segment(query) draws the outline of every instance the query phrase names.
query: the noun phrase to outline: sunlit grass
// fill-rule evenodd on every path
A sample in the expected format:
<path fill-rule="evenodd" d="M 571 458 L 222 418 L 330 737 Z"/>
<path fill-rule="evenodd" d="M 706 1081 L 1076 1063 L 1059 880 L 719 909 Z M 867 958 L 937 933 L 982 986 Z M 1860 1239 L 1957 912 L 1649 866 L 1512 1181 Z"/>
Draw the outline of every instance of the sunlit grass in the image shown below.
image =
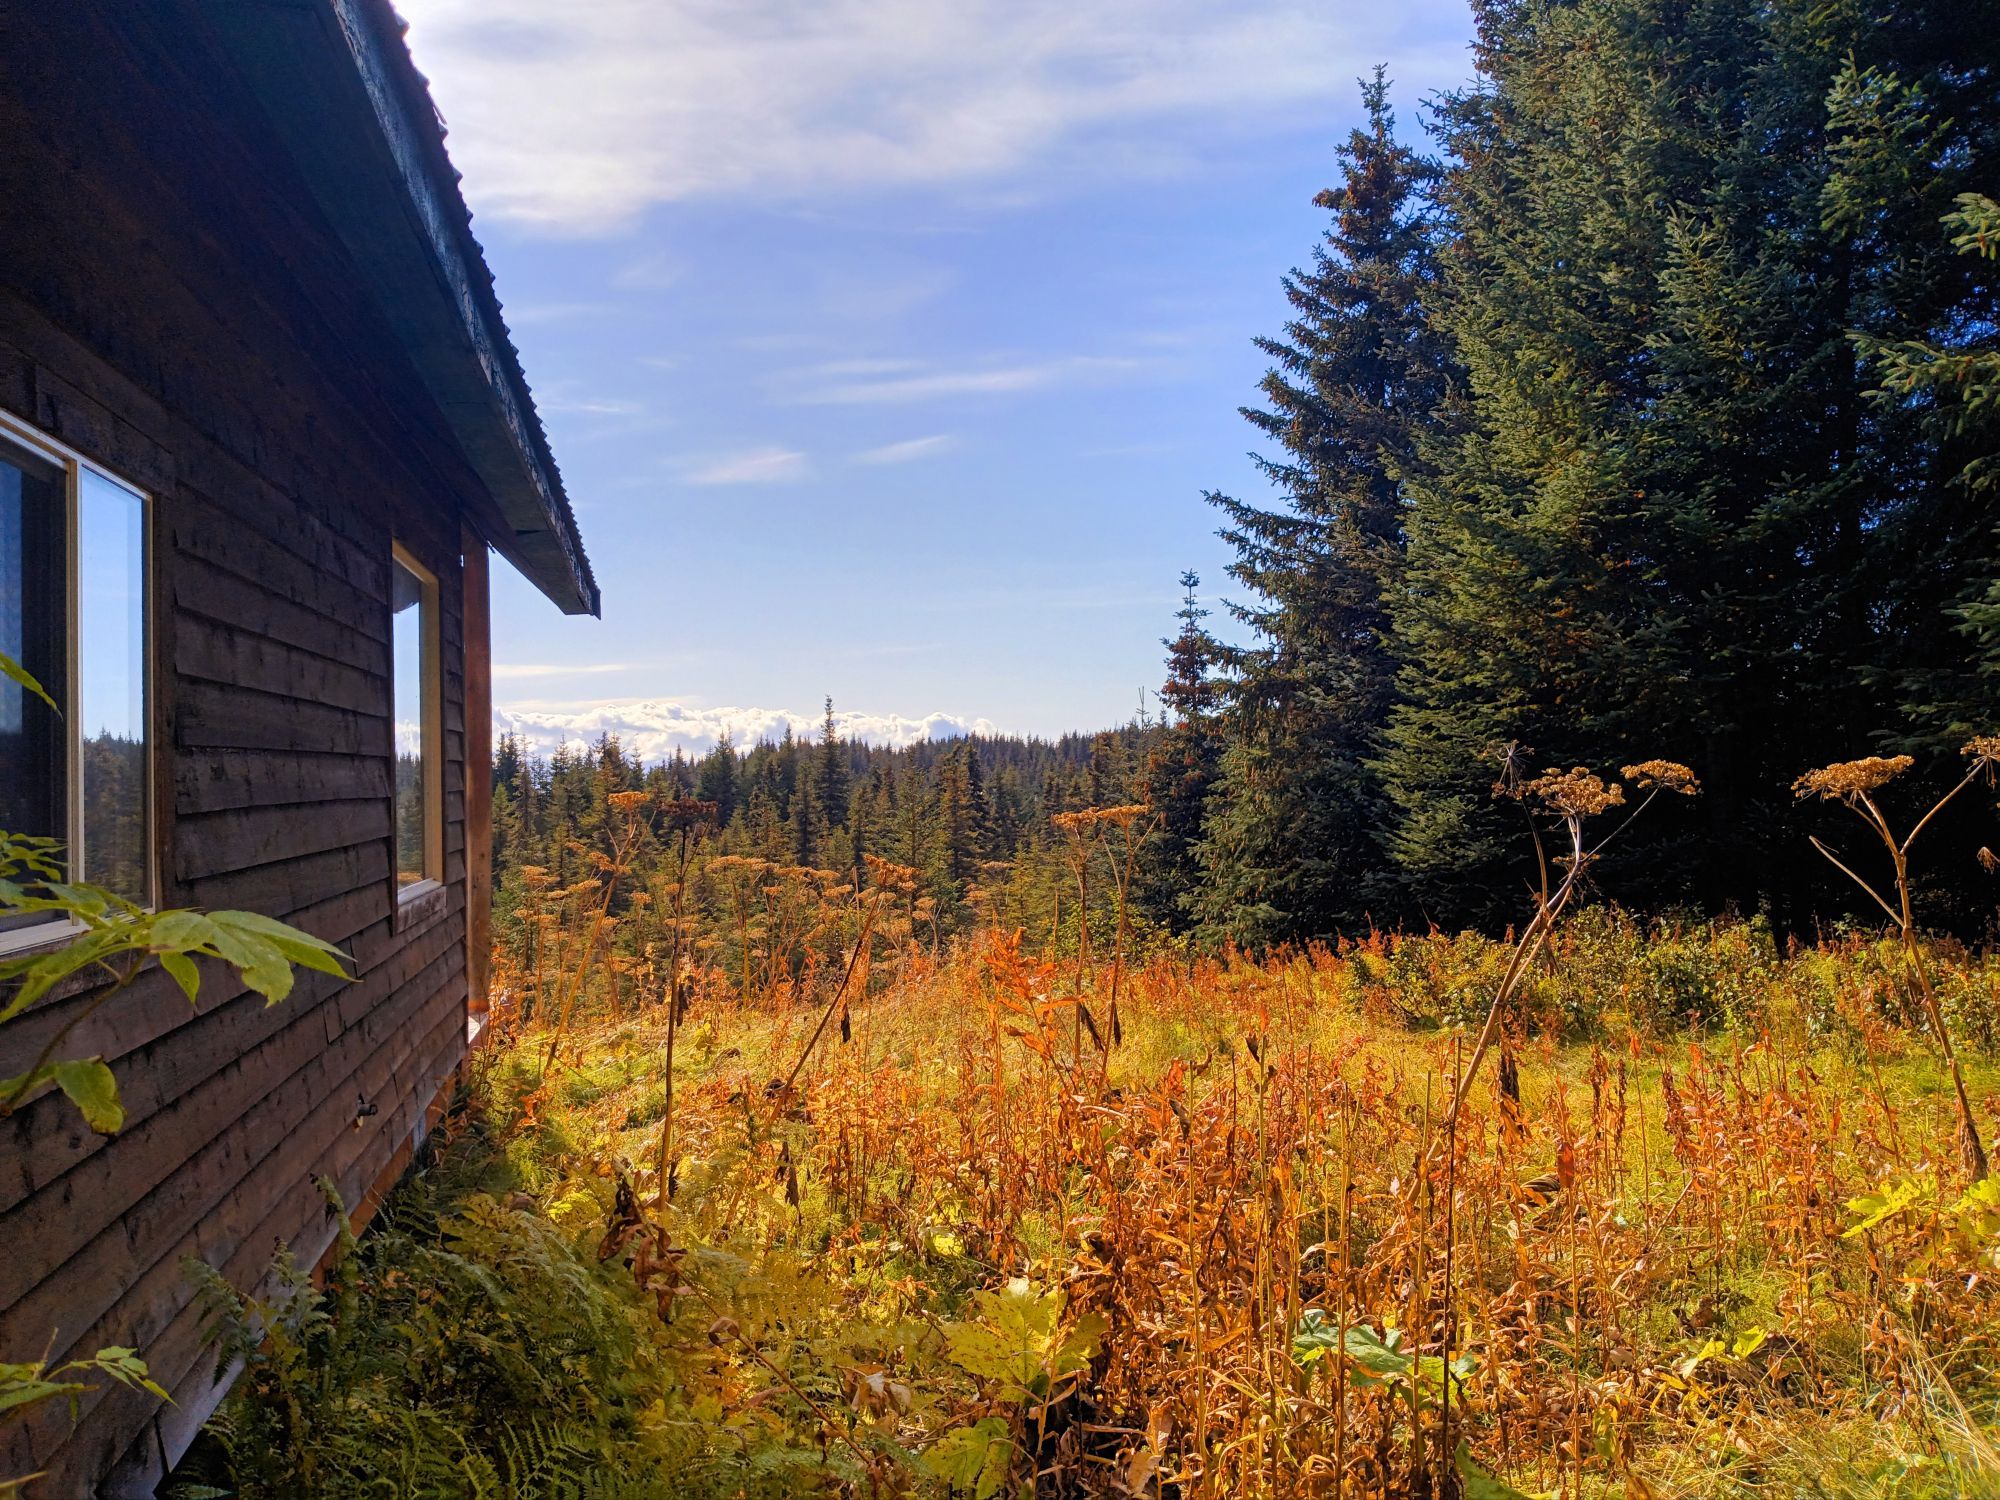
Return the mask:
<path fill-rule="evenodd" d="M 713 1005 L 684 1025 L 676 1055 L 676 1194 L 662 1221 L 676 1238 L 792 1257 L 857 1330 L 962 1316 L 971 1292 L 1014 1275 L 1068 1289 L 1071 1310 L 1104 1316 L 1109 1328 L 1065 1434 L 1038 1438 L 1057 1474 L 1114 1469 L 1169 1414 L 1184 1494 L 1327 1493 L 1336 1467 L 1354 1494 L 1408 1491 L 1442 1427 L 1527 1493 L 1960 1495 L 1996 1481 L 1983 1432 L 1994 1402 L 1990 1245 L 1952 1216 L 1958 1191 L 1952 1090 L 1923 1034 L 1894 1022 L 1869 944 L 1786 959 L 1765 950 L 1728 1002 L 1740 1012 L 1710 1031 L 1661 1030 L 1633 989 L 1648 939 L 1627 927 L 1580 933 L 1526 998 L 1528 1015 L 1562 1015 L 1561 989 L 1602 989 L 1583 1035 L 1515 1035 L 1505 1049 L 1520 1081 L 1517 1110 L 1487 1081 L 1473 1092 L 1442 1155 L 1437 1136 L 1471 1030 L 1454 997 L 1491 964 L 1491 947 L 1431 938 L 1256 963 L 1153 960 L 1122 975 L 1122 1042 L 1107 1047 L 1076 1024 L 1073 964 L 1032 960 L 1003 943 L 936 962 L 917 955 L 850 1004 L 850 1040 L 804 1052 L 818 1009 L 803 1002 Z M 528 1037 L 487 1062 L 502 1112 L 531 1104 L 508 1149 L 572 1220 L 621 1176 L 645 1193 L 664 1102 L 663 1015 L 646 1011 L 579 1030 L 541 1077 L 546 1042 Z M 1307 1307 L 1476 1361 L 1447 1416 L 1388 1387 L 1342 1385 L 1296 1363 L 1290 1334 Z M 1847 1200 L 1891 1178 L 1936 1177 L 1935 1207 L 1850 1239 Z M 1743 955 L 1743 928 L 1677 939 Z M 1990 1059 L 1968 1057 L 1968 1087 L 1983 1100 L 1996 1082 Z M 1987 970 L 1952 959 L 1960 987 L 1977 990 Z M 1082 974 L 1086 1005 L 1109 987 L 1107 970 Z"/>

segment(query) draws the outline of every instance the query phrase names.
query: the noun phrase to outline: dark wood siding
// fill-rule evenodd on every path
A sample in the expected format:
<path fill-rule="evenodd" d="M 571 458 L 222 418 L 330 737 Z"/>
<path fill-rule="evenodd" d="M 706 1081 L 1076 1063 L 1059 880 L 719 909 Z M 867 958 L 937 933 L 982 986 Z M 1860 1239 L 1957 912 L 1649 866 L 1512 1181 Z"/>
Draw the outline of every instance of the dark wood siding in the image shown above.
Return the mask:
<path fill-rule="evenodd" d="M 79 1025 L 68 1047 L 110 1060 L 129 1112 L 121 1135 L 96 1137 L 61 1100 L 44 1097 L 0 1123 L 0 1360 L 135 1345 L 179 1403 L 170 1409 L 125 1390 L 93 1391 L 74 1430 L 57 1402 L 9 1432 L 0 1473 L 50 1470 L 49 1494 L 74 1494 L 109 1473 L 108 1493 L 147 1493 L 163 1453 L 178 1451 L 209 1408 L 214 1375 L 183 1261 L 197 1256 L 247 1288 L 263 1277 L 281 1240 L 309 1263 L 334 1233 L 313 1180 L 326 1175 L 356 1204 L 409 1149 L 465 1050 L 465 789 L 460 546 L 471 476 L 282 157 L 259 149 L 255 106 L 201 64 L 202 8 L 175 0 L 133 8 L 0 3 L 11 80 L 1 95 L 0 406 L 101 462 L 153 495 L 154 707 L 162 894 L 168 904 L 247 907 L 297 923 L 353 955 L 353 984 L 305 975 L 285 1003 L 268 1007 L 221 969 L 206 971 L 198 1012 L 157 974 Z M 392 879 L 388 572 L 392 538 L 440 579 L 446 900 L 429 920 L 399 927 Z M 0 1076 L 17 1071 L 90 997 L 64 995 L 0 1032 Z"/>

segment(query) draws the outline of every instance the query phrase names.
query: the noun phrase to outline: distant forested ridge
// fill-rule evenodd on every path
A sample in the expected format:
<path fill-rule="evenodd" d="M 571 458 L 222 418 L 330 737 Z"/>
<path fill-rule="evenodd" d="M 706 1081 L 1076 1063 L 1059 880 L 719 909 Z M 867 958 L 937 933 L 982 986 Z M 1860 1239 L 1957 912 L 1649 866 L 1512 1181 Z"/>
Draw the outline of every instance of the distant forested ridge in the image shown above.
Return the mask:
<path fill-rule="evenodd" d="M 1963 773 L 1958 746 L 2000 723 L 1999 345 L 2000 5 L 1493 0 L 1475 5 L 1477 81 L 1430 104 L 1421 143 L 1399 136 L 1382 76 L 1363 86 L 1367 120 L 1338 150 L 1323 242 L 1284 283 L 1293 319 L 1260 345 L 1273 359 L 1250 419 L 1271 488 L 1249 497 L 1218 496 L 1245 645 L 1226 645 L 1184 615 L 1171 677 L 1205 679 L 1202 702 L 1167 728 L 1192 783 L 1165 811 L 1189 871 L 1188 924 L 1255 943 L 1310 938 L 1376 921 L 1494 924 L 1520 911 L 1524 850 L 1520 808 L 1491 795 L 1505 746 L 1527 747 L 1528 764 L 1606 770 L 1657 755 L 1688 763 L 1707 789 L 1605 859 L 1600 884 L 1634 904 L 1764 909 L 1793 924 L 1845 907 L 1789 786 L 1804 769 L 1861 754 L 1915 754 L 1909 801 Z M 1925 834 L 1935 900 L 1967 927 L 1989 920 L 2000 892 L 1975 855 L 1992 838 L 1991 795 Z"/>
<path fill-rule="evenodd" d="M 938 938 L 963 929 L 983 911 L 1027 925 L 1063 926 L 1062 891 L 1071 878 L 1052 819 L 1054 814 L 1131 803 L 1151 764 L 1160 726 L 1149 723 L 1049 740 L 976 736 L 888 749 L 838 737 L 830 701 L 820 735 L 738 747 L 726 741 L 705 755 L 643 765 L 610 736 L 587 749 L 563 748 L 547 759 L 528 755 L 514 736 L 502 735 L 496 746 L 493 826 L 499 914 L 505 926 L 528 879 L 561 888 L 592 878 L 623 820 L 612 799 L 623 792 L 646 792 L 644 845 L 634 863 L 649 873 L 665 860 L 676 826 L 698 825 L 703 863 L 729 857 L 776 878 L 797 880 L 817 871 L 822 885 L 866 886 L 870 857 L 911 870 L 925 931 Z"/>

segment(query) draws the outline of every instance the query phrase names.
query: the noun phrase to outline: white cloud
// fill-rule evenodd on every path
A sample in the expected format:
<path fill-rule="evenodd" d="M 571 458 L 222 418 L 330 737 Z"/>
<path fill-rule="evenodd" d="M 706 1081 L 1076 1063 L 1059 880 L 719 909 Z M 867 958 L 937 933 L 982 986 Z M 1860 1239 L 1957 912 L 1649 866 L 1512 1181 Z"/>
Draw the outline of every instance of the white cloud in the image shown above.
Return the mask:
<path fill-rule="evenodd" d="M 803 477 L 806 466 L 804 453 L 772 446 L 719 460 L 695 471 L 688 476 L 688 482 L 701 485 L 785 482 Z"/>
<path fill-rule="evenodd" d="M 572 397 L 558 393 L 537 396 L 537 406 L 540 412 L 590 415 L 631 416 L 640 414 L 644 409 L 640 403 L 626 399 L 603 397 Z"/>
<path fill-rule="evenodd" d="M 623 266 L 613 275 L 612 284 L 622 289 L 653 290 L 665 289 L 677 285 L 686 274 L 686 266 L 676 258 L 663 252 L 657 252 L 637 258 Z"/>
<path fill-rule="evenodd" d="M 667 699 L 603 705 L 571 712 L 500 708 L 494 713 L 496 734 L 514 733 L 531 753 L 548 756 L 562 745 L 586 750 L 607 733 L 617 737 L 626 751 L 652 763 L 668 759 L 678 749 L 696 757 L 713 749 L 725 734 L 741 749 L 781 738 L 787 726 L 800 739 L 818 735 L 822 716 L 785 710 L 732 707 L 698 707 Z M 901 747 L 920 742 L 999 733 L 989 720 L 939 712 L 914 718 L 901 715 L 835 711 L 836 732 L 842 737 L 876 745 Z"/>
<path fill-rule="evenodd" d="M 452 154 L 480 211 L 565 234 L 617 231 L 654 204 L 709 195 L 818 197 L 863 188 L 981 183 L 988 199 L 1014 198 L 1062 171 L 1127 174 L 1184 161 L 1229 133 L 1317 120 L 1353 103 L 1352 78 L 1386 58 L 1407 102 L 1464 74 L 1465 21 L 1459 0 L 1376 6 L 1293 0 L 574 0 L 402 0 L 416 55 L 452 128 Z"/>
<path fill-rule="evenodd" d="M 563 664 L 495 663 L 490 670 L 495 679 L 521 679 L 564 678 L 575 675 L 618 673 L 636 669 L 632 663 L 602 663 L 578 665 Z"/>
<path fill-rule="evenodd" d="M 845 379 L 857 377 L 876 377 L 906 374 L 922 370 L 924 365 L 923 361 L 904 357 L 846 358 L 823 362 L 795 373 L 804 378 Z"/>
<path fill-rule="evenodd" d="M 542 324 L 568 322 L 601 316 L 611 310 L 610 304 L 599 302 L 561 302 L 557 303 L 536 303 L 504 304 L 503 311 L 508 325 L 513 328 Z"/>
<path fill-rule="evenodd" d="M 872 373 L 853 369 L 853 364 L 815 367 L 786 376 L 779 384 L 790 400 L 800 404 L 908 404 L 942 399 L 1006 395 L 1058 385 L 1101 384 L 1142 377 L 1168 368 L 1163 360 L 1112 356 L 1072 356 L 1049 360 L 992 365 L 981 368 L 930 368 L 920 365 L 901 366 L 899 373 Z"/>
<path fill-rule="evenodd" d="M 855 462 L 874 465 L 899 464 L 914 461 L 948 448 L 954 440 L 948 433 L 894 442 L 853 454 Z"/>

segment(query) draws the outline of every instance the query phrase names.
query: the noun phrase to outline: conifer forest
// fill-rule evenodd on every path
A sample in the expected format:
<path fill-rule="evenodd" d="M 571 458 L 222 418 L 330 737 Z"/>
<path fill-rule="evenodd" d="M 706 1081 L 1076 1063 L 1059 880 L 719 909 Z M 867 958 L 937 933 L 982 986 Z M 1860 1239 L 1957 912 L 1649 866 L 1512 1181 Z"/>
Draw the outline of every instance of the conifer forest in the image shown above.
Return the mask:
<path fill-rule="evenodd" d="M 985 732 L 891 748 L 843 735 L 832 698 L 817 731 L 647 760 L 610 735 L 547 752 L 510 733 L 493 746 L 490 1008 L 450 1101 L 391 1193 L 364 1212 L 327 1183 L 328 1256 L 279 1249 L 254 1283 L 189 1262 L 217 1357 L 242 1371 L 160 1492 L 170 1497 L 403 1496 L 1563 1500 L 2000 1495 L 2000 350 L 2000 9 L 1985 0 L 1473 0 L 1470 83 L 1410 98 L 1384 68 L 1358 80 L 1360 121 L 1305 184 L 1320 234 L 1270 270 L 1289 314 L 1252 338 L 1268 371 L 1240 407 L 1261 483 L 1223 492 L 1187 475 L 1230 555 L 1226 576 L 1182 575 L 1144 710 L 1054 739 Z M 16 1367 L 14 1379 L 80 1388 L 145 1379 L 127 1369 Z M 395 831 L 412 882 L 429 868 L 416 822 Z"/>

